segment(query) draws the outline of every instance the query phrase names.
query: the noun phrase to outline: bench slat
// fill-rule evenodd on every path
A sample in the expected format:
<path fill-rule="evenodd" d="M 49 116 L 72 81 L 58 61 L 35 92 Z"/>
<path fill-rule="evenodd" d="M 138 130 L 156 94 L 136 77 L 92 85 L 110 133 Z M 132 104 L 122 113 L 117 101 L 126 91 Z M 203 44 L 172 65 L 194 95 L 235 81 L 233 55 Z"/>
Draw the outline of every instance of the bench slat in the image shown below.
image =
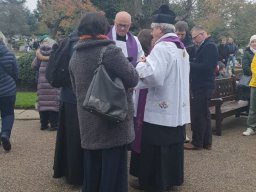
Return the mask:
<path fill-rule="evenodd" d="M 236 86 L 236 82 L 235 78 L 231 77 L 231 78 L 218 79 L 214 82 L 216 82 L 216 87 L 210 105 L 211 119 L 217 120 L 216 121 L 216 133 L 217 135 L 221 135 L 221 121 L 225 118 L 234 115 L 239 116 L 243 112 L 248 112 L 248 102 L 244 101 L 237 101 L 238 99 L 238 94 Z"/>
<path fill-rule="evenodd" d="M 248 102 L 246 101 L 227 101 L 229 102 L 224 102 L 221 106 L 221 113 L 227 113 L 225 112 L 236 110 L 243 107 L 247 107 L 248 106 Z M 211 106 L 213 107 L 210 107 L 210 110 L 211 114 L 215 114 L 215 106 Z"/>

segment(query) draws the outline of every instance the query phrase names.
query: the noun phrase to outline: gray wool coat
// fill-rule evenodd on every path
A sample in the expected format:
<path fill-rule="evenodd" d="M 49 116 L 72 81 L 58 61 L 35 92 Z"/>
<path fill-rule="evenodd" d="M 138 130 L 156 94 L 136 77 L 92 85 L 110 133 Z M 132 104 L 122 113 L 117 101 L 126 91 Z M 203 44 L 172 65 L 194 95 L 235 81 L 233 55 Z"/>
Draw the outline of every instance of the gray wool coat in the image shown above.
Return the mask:
<path fill-rule="evenodd" d="M 103 40 L 81 40 L 76 44 L 74 52 L 70 61 L 69 69 L 70 71 L 72 86 L 77 99 L 77 106 L 80 130 L 82 148 L 91 150 L 102 149 L 106 149 L 131 143 L 134 139 L 133 115 L 134 111 L 132 99 L 132 93 L 128 91 L 128 89 L 136 86 L 138 82 L 138 75 L 134 67 L 128 61 L 123 54 L 120 48 L 116 47 L 112 40 L 105 39 Z M 125 120 L 120 123 L 112 123 L 101 117 L 86 111 L 82 107 L 83 102 L 88 88 L 92 80 L 94 71 L 96 70 L 101 49 L 108 44 L 108 47 L 103 56 L 103 64 L 108 72 L 121 78 L 127 90 L 128 114 Z"/>

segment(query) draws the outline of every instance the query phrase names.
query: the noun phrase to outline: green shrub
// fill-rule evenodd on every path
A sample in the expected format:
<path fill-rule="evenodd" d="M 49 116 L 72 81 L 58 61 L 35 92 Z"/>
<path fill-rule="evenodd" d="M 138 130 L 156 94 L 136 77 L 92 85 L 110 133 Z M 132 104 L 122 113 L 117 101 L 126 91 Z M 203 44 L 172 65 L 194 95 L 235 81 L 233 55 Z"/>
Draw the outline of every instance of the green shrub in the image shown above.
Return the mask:
<path fill-rule="evenodd" d="M 19 78 L 18 76 L 19 81 L 19 85 L 26 86 L 31 86 L 35 84 L 35 71 L 31 68 L 31 64 L 34 58 L 34 52 L 27 52 L 22 54 L 18 57 L 17 61 L 19 65 Z"/>

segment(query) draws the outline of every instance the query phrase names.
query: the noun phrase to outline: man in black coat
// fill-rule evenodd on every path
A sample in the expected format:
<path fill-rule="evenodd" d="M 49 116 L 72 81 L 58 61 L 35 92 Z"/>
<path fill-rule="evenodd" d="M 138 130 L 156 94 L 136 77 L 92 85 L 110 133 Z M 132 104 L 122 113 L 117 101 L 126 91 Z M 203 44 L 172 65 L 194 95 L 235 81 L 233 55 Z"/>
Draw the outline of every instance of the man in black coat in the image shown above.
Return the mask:
<path fill-rule="evenodd" d="M 217 64 L 218 58 L 218 50 L 216 45 L 213 41 L 211 37 L 207 35 L 207 33 L 205 29 L 199 26 L 192 27 L 191 33 L 193 41 L 198 48 L 197 49 L 194 61 L 190 62 L 191 93 L 192 97 L 191 102 L 191 121 L 192 135 L 192 139 L 191 143 L 184 144 L 184 148 L 189 150 L 194 149 L 211 149 L 212 143 L 212 136 L 210 114 L 209 107 L 209 103 L 210 99 L 215 87 L 215 72 Z"/>

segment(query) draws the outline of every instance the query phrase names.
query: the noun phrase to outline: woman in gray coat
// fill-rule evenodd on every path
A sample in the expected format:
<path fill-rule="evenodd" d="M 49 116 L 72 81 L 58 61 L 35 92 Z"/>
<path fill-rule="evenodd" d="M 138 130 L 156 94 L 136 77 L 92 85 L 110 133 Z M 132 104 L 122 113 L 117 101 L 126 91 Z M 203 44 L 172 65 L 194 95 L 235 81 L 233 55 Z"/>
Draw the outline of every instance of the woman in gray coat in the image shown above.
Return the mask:
<path fill-rule="evenodd" d="M 136 71 L 123 54 L 120 48 L 116 47 L 113 41 L 108 39 L 105 35 L 109 27 L 109 25 L 104 15 L 97 13 L 89 13 L 84 16 L 79 25 L 78 30 L 80 39 L 76 45 L 73 55 L 70 61 L 70 70 L 72 86 L 77 98 L 77 106 L 81 140 L 81 145 L 84 151 L 84 179 L 82 189 L 83 192 L 127 192 L 127 145 L 131 143 L 134 139 L 133 118 L 133 111 L 132 94 L 129 90 L 129 88 L 135 87 L 138 81 L 138 75 Z M 128 114 L 125 120 L 120 123 L 112 123 L 101 117 L 86 111 L 82 108 L 82 104 L 85 98 L 86 93 L 91 82 L 95 71 L 101 50 L 104 46 L 108 46 L 103 56 L 102 62 L 108 72 L 122 79 L 124 85 L 127 89 Z"/>

